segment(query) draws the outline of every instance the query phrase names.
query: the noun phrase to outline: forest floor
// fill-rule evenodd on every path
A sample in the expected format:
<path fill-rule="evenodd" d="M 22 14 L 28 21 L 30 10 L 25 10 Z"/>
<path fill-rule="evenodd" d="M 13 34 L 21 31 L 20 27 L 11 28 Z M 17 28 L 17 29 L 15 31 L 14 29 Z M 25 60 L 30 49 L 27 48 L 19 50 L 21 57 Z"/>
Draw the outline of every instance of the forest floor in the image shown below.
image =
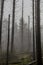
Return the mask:
<path fill-rule="evenodd" d="M 23 64 L 25 65 L 32 61 L 32 59 L 31 55 L 30 55 L 26 53 L 22 54 L 11 54 L 13 55 L 9 54 L 8 59 L 8 61 L 9 65 L 19 65 L 20 63 L 20 65 Z M 5 64 L 7 60 L 7 58 L 6 53 L 2 54 L 0 56 L 0 63 L 3 64 L 4 63 Z M 12 64 L 12 63 L 13 63 L 14 64 Z"/>

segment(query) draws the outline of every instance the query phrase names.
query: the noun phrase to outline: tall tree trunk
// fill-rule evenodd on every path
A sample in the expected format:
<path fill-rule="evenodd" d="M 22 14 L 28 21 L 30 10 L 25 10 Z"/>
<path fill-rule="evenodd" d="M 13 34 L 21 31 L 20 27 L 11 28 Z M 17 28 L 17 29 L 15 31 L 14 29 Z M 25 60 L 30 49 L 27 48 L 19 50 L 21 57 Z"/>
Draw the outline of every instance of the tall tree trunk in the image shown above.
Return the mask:
<path fill-rule="evenodd" d="M 33 2 L 33 60 L 35 60 L 35 41 L 34 30 L 34 0 L 32 0 Z"/>
<path fill-rule="evenodd" d="M 13 48 L 14 38 L 14 26 L 15 14 L 15 0 L 13 0 L 13 8 L 12 19 L 12 29 L 11 40 L 11 54 L 13 52 Z"/>
<path fill-rule="evenodd" d="M 29 28 L 30 24 L 30 16 L 28 16 L 28 54 L 30 51 L 30 32 Z"/>
<path fill-rule="evenodd" d="M 10 35 L 10 16 L 9 14 L 8 21 L 8 37 L 7 48 L 7 56 L 6 61 L 6 65 L 8 65 L 8 61 L 9 57 L 8 59 L 9 55 L 9 47 Z"/>
<path fill-rule="evenodd" d="M 4 4 L 4 0 L 2 0 L 1 3 L 1 13 L 0 24 L 0 50 L 1 48 L 1 38 L 2 30 L 2 26 L 3 14 Z"/>
<path fill-rule="evenodd" d="M 35 10 L 36 8 L 35 13 L 36 25 L 36 49 L 37 61 L 37 65 L 42 65 L 42 61 L 41 48 L 41 40 L 40 27 L 40 0 L 35 0 Z"/>
<path fill-rule="evenodd" d="M 21 26 L 21 53 L 23 53 L 23 0 L 22 1 L 22 19 L 21 23 L 22 21 Z"/>

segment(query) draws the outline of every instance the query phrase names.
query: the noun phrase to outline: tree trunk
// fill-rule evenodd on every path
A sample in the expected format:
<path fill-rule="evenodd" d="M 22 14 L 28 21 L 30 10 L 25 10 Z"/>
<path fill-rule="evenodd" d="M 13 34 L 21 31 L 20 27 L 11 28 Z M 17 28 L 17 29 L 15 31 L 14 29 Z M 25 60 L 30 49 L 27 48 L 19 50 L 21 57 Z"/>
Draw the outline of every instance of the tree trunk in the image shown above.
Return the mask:
<path fill-rule="evenodd" d="M 7 48 L 7 56 L 6 61 L 6 65 L 8 65 L 8 61 L 9 57 L 8 59 L 9 55 L 9 46 L 10 34 L 10 16 L 9 14 L 8 21 L 8 37 Z"/>
<path fill-rule="evenodd" d="M 35 41 L 34 30 L 34 0 L 33 1 L 33 60 L 35 60 Z"/>
<path fill-rule="evenodd" d="M 22 16 L 21 27 L 21 53 L 23 53 L 23 49 L 24 51 L 23 46 L 23 0 L 22 1 Z"/>
<path fill-rule="evenodd" d="M 2 26 L 3 14 L 4 4 L 4 0 L 2 0 L 1 3 L 1 13 L 0 24 L 0 50 L 1 48 L 1 38 L 2 30 Z"/>
<path fill-rule="evenodd" d="M 37 65 L 42 65 L 42 61 L 41 48 L 41 40 L 40 27 L 40 0 L 35 0 L 35 10 L 36 8 L 35 13 L 36 25 L 36 49 L 37 61 Z"/>
<path fill-rule="evenodd" d="M 13 0 L 13 9 L 12 20 L 12 29 L 11 40 L 11 54 L 13 52 L 13 48 L 14 38 L 14 26 L 15 14 L 15 0 Z"/>
<path fill-rule="evenodd" d="M 30 32 L 29 28 L 30 24 L 30 16 L 28 16 L 28 55 L 30 52 Z"/>

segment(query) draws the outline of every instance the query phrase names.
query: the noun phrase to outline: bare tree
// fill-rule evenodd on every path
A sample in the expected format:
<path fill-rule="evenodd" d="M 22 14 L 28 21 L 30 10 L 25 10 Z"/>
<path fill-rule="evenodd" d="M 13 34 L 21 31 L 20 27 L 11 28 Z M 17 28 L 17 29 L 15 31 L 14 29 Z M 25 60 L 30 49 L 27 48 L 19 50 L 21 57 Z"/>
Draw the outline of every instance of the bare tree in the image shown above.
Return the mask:
<path fill-rule="evenodd" d="M 18 25 L 20 25 L 20 29 L 21 37 L 21 53 L 23 53 L 23 21 L 24 23 L 23 18 L 23 0 L 22 1 L 22 16 L 20 20 L 20 24 Z"/>
<path fill-rule="evenodd" d="M 34 0 L 31 1 L 33 1 L 32 5 L 33 3 L 33 9 L 32 7 L 33 11 L 33 60 L 35 60 L 35 41 L 34 30 Z"/>
<path fill-rule="evenodd" d="M 1 0 L 1 13 L 0 24 L 0 49 L 1 47 L 1 36 L 2 30 L 2 26 L 3 14 L 4 4 L 4 0 Z"/>
<path fill-rule="evenodd" d="M 28 16 L 28 54 L 30 50 L 30 32 L 29 28 L 30 24 L 30 16 Z"/>
<path fill-rule="evenodd" d="M 8 37 L 7 48 L 7 56 L 6 61 L 6 65 L 8 65 L 8 61 L 9 53 L 9 47 L 10 35 L 10 16 L 9 14 L 8 21 Z"/>
<path fill-rule="evenodd" d="M 21 39 L 21 53 L 23 53 L 23 23 L 24 21 L 22 19 L 21 17 L 19 25 L 20 29 Z"/>
<path fill-rule="evenodd" d="M 41 36 L 40 31 L 41 33 L 40 28 L 40 0 L 35 0 L 35 13 L 36 25 L 36 49 L 37 61 L 37 65 L 42 65 L 42 61 L 41 48 Z"/>
<path fill-rule="evenodd" d="M 13 0 L 13 8 L 12 19 L 12 29 L 11 40 L 11 52 L 13 52 L 13 48 L 14 38 L 14 26 L 15 14 L 15 0 Z"/>

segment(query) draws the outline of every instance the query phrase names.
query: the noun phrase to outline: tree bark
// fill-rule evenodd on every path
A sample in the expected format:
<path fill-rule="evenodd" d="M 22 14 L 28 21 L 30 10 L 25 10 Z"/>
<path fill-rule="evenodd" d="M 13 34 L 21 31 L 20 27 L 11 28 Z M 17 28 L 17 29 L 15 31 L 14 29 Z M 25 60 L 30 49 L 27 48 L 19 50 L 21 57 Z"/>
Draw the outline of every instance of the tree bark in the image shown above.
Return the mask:
<path fill-rule="evenodd" d="M 42 65 L 42 60 L 41 47 L 41 36 L 40 31 L 41 33 L 40 28 L 40 0 L 35 0 L 35 13 L 36 25 L 35 23 L 36 27 L 36 49 L 37 61 L 37 65 Z"/>
<path fill-rule="evenodd" d="M 13 8 L 12 19 L 12 29 L 11 40 L 11 54 L 13 52 L 13 48 L 14 40 L 14 26 L 15 14 L 15 0 L 13 0 Z"/>
<path fill-rule="evenodd" d="M 23 3 L 24 5 L 23 0 L 22 1 L 22 16 L 21 27 L 21 52 L 22 54 L 24 49 L 23 48 Z"/>
<path fill-rule="evenodd" d="M 1 13 L 0 24 L 0 50 L 1 48 L 1 38 L 2 30 L 2 26 L 3 14 L 4 4 L 4 0 L 2 0 L 1 3 Z"/>
<path fill-rule="evenodd" d="M 35 60 L 35 41 L 34 30 L 34 0 L 33 1 L 33 60 Z"/>
<path fill-rule="evenodd" d="M 8 37 L 7 48 L 7 56 L 6 61 L 6 65 L 8 65 L 8 61 L 9 57 L 8 59 L 9 55 L 9 48 L 10 36 L 10 16 L 9 14 L 8 21 Z"/>

